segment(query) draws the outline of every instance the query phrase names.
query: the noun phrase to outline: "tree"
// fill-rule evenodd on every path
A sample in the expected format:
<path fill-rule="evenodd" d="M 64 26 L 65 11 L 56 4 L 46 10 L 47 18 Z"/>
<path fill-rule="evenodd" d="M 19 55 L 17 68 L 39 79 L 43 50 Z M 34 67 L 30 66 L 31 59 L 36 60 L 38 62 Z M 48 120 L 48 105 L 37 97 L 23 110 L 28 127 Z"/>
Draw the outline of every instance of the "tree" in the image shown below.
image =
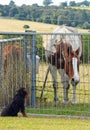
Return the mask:
<path fill-rule="evenodd" d="M 90 61 L 90 44 L 88 44 L 89 39 L 90 41 L 89 35 L 82 35 L 83 43 L 82 41 L 83 47 L 83 63 L 89 63 Z"/>
<path fill-rule="evenodd" d="M 14 1 L 12 0 L 11 0 L 9 4 L 10 7 L 12 7 L 16 6 Z"/>
<path fill-rule="evenodd" d="M 82 27 L 84 29 L 90 29 L 90 23 L 86 22 L 85 21 Z"/>
<path fill-rule="evenodd" d="M 67 7 L 67 2 L 61 2 L 61 7 Z"/>
<path fill-rule="evenodd" d="M 15 15 L 19 13 L 18 10 L 18 8 L 16 7 L 11 7 L 9 10 L 9 15 L 10 17 L 14 17 Z"/>
<path fill-rule="evenodd" d="M 75 1 L 70 1 L 69 4 L 69 6 L 76 6 L 76 5 Z"/>
<path fill-rule="evenodd" d="M 83 0 L 85 1 L 81 2 L 82 5 L 89 6 L 90 2 L 86 1 L 88 0 Z"/>
<path fill-rule="evenodd" d="M 51 4 L 52 2 L 53 4 L 52 0 L 44 0 L 43 3 L 43 5 L 47 6 Z"/>

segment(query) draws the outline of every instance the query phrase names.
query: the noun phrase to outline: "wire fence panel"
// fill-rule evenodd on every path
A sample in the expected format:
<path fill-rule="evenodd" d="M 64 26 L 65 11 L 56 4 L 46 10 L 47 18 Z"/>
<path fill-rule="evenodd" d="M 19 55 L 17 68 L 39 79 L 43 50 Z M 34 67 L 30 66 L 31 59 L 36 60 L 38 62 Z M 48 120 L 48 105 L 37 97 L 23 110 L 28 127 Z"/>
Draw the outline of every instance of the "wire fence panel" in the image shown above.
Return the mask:
<path fill-rule="evenodd" d="M 73 34 L 53 33 L 43 33 L 28 32 L 24 33 L 0 33 L 0 69 L 0 101 L 1 107 L 3 107 L 9 103 L 14 95 L 18 87 L 23 86 L 27 87 L 27 88 L 29 92 L 29 101 L 27 101 L 27 111 L 31 113 L 37 114 L 66 115 L 90 116 L 90 35 L 89 33 L 85 34 L 81 34 L 75 33 L 73 36 L 76 37 L 78 36 L 81 37 L 82 53 L 82 55 L 80 51 L 81 51 L 80 48 L 73 52 L 72 50 L 73 50 L 71 46 L 66 45 L 64 49 L 62 42 L 61 43 L 61 37 L 64 37 L 65 43 L 67 42 L 67 37 L 72 37 L 72 35 Z M 9 52 L 7 48 L 6 55 L 8 51 L 8 57 L 7 55 L 5 58 L 4 49 L 4 48 L 9 45 L 19 46 L 19 50 L 14 48 L 14 50 L 10 52 Z M 74 73 L 75 72 L 75 76 L 79 75 L 78 79 L 77 84 L 74 79 L 75 77 L 69 79 L 71 72 L 71 68 L 73 72 Z M 64 50 L 62 54 L 60 53 L 56 54 L 56 48 L 60 41 L 61 45 L 58 49 Z M 66 62 L 66 58 L 68 57 L 63 57 L 61 60 L 62 56 L 66 56 L 68 54 L 69 59 L 71 56 L 71 58 L 68 62 L 68 70 L 67 72 Z M 77 38 L 76 40 L 72 38 L 73 44 L 77 42 L 78 44 L 78 42 Z M 47 51 L 47 43 L 50 47 L 52 46 L 51 50 L 49 47 L 48 54 Z M 60 40 L 55 41 L 55 37 L 56 37 Z M 80 54 L 80 58 L 76 55 Z M 59 67 L 58 69 L 57 63 L 59 63 Z M 79 60 L 74 60 L 72 59 L 77 59 L 76 58 Z M 46 56 L 50 56 L 49 58 Z M 75 70 L 74 72 L 73 70 L 74 68 Z M 9 54 L 10 53 L 13 55 Z M 54 57 L 54 62 L 53 60 Z"/>
<path fill-rule="evenodd" d="M 61 34 L 55 33 L 57 34 L 52 34 L 48 33 L 49 34 L 42 33 L 38 33 L 42 36 L 43 40 L 42 45 L 42 50 L 38 50 L 38 54 L 40 57 L 40 51 L 42 55 L 41 55 L 40 59 L 39 72 L 40 73 L 36 74 L 36 105 L 35 109 L 31 109 L 31 113 L 49 114 L 64 115 L 80 115 L 90 116 L 90 83 L 89 85 L 90 76 L 89 67 L 90 67 L 89 63 L 90 59 L 90 34 L 74 34 L 74 37 L 79 36 L 81 36 L 82 48 L 82 55 L 80 60 L 79 58 L 79 70 L 78 70 L 80 78 L 80 82 L 76 84 L 76 89 L 77 90 L 73 90 L 73 86 L 71 83 L 71 78 L 69 81 L 70 86 L 67 91 L 68 91 L 68 100 L 65 104 L 64 100 L 65 96 L 64 93 L 64 87 L 62 81 L 61 82 L 62 78 L 61 75 L 60 75 L 57 70 L 55 77 L 57 77 L 57 87 L 58 85 L 56 92 L 57 90 L 58 100 L 56 104 L 55 99 L 55 97 L 54 83 L 52 79 L 51 73 L 49 69 L 49 65 L 46 58 L 45 59 L 46 51 L 46 46 L 49 40 L 51 40 L 52 45 L 53 43 L 53 37 L 56 35 L 57 37 L 61 37 L 63 35 Z M 73 95 L 75 92 L 76 91 L 76 100 L 77 101 L 73 102 Z M 71 34 L 64 34 L 66 38 L 66 35 L 70 36 L 69 35 Z M 70 66 L 69 69 L 69 73 L 71 69 L 71 67 Z M 51 58 L 51 62 L 53 62 L 52 60 L 52 56 Z M 77 42 L 78 41 L 74 41 L 73 43 Z M 70 62 L 69 60 L 69 64 L 72 64 Z M 53 56 L 55 54 L 53 53 L 52 53 Z M 67 78 L 64 80 L 67 81 Z M 57 60 L 55 61 L 58 62 Z M 54 70 L 53 73 L 55 72 Z M 53 44 L 52 46 L 54 46 Z M 51 52 L 49 53 L 51 54 Z M 56 58 L 57 59 L 57 55 Z M 52 49 L 51 50 L 52 52 Z"/>
<path fill-rule="evenodd" d="M 5 107 L 8 103 L 9 104 L 16 92 L 19 87 L 26 87 L 29 93 L 30 94 L 31 94 L 32 80 L 33 82 L 32 76 L 35 70 L 36 69 L 32 69 L 32 66 L 36 66 L 34 65 L 36 64 L 32 63 L 33 58 L 35 59 L 36 54 L 33 55 L 33 50 L 32 52 L 33 39 L 33 35 L 31 34 L 27 35 L 27 33 L 6 33 L 8 32 L 4 33 L 2 32 L 0 36 L 0 105 L 1 107 Z M 27 105 L 30 105 L 31 103 L 31 97 L 29 98 L 27 102 Z M 34 48 L 36 49 L 35 46 Z M 32 58 L 32 54 L 33 56 Z"/>

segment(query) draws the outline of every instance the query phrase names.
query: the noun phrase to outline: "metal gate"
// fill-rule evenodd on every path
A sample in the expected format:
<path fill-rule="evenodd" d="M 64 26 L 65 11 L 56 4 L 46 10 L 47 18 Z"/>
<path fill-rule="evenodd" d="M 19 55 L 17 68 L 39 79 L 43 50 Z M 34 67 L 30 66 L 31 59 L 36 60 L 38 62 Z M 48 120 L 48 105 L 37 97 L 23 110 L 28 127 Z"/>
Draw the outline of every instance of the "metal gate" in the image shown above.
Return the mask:
<path fill-rule="evenodd" d="M 19 87 L 26 87 L 30 95 L 30 99 L 27 102 L 28 105 L 35 106 L 35 93 L 36 71 L 36 38 L 36 34 L 34 31 L 30 31 L 27 33 L 28 32 L 22 33 L 17 33 L 0 32 L 0 106 L 3 107 L 9 103 L 12 99 L 16 92 Z"/>
<path fill-rule="evenodd" d="M 24 86 L 29 90 L 30 95 L 30 99 L 27 104 L 29 104 L 27 108 L 27 111 L 31 113 L 37 114 L 41 114 L 62 115 L 71 115 L 90 116 L 90 34 L 81 34 L 82 36 L 83 53 L 82 58 L 83 56 L 80 66 L 79 75 L 80 73 L 80 83 L 77 85 L 76 90 L 76 95 L 77 101 L 74 105 L 72 102 L 72 93 L 73 95 L 72 85 L 70 85 L 69 94 L 69 100 L 67 104 L 63 103 L 64 96 L 63 95 L 63 86 L 61 82 L 61 77 L 57 72 L 58 86 L 58 101 L 57 106 L 54 102 L 54 96 L 53 83 L 51 75 L 49 71 L 48 70 L 48 64 L 45 55 L 46 49 L 46 45 L 48 40 L 52 39 L 53 35 L 57 35 L 61 36 L 62 34 L 45 33 L 41 33 L 31 32 L 27 31 L 29 32 L 21 33 L 0 33 L 0 40 L 1 38 L 0 45 L 0 95 L 0 101 L 1 107 L 6 105 L 12 98 L 17 88 L 23 85 Z M 14 45 L 12 44 L 17 45 L 22 48 L 24 56 L 22 61 L 22 59 L 21 58 L 19 65 L 19 69 L 18 66 L 18 62 L 15 67 L 18 69 L 14 69 L 14 66 L 8 66 L 8 70 L 6 74 L 5 75 L 4 68 L 4 64 L 3 49 L 7 44 Z M 40 57 L 39 68 L 38 73 L 36 73 L 36 69 L 37 65 L 36 55 Z M 30 60 L 31 58 L 31 68 L 30 68 L 28 68 L 28 64 L 29 64 L 29 67 L 30 67 L 30 63 L 29 63 L 27 63 L 27 54 L 29 57 Z M 5 39 L 9 39 L 7 40 L 5 42 Z M 73 34 L 76 35 L 78 34 Z"/>

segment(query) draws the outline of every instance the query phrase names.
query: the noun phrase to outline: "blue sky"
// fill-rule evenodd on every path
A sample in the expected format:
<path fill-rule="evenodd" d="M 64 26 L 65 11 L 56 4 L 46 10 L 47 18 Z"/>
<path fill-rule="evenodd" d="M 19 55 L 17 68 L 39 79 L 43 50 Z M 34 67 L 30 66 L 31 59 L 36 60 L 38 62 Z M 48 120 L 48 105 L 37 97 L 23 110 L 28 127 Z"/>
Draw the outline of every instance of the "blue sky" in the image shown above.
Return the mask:
<path fill-rule="evenodd" d="M 43 5 L 43 0 L 12 0 L 14 1 L 16 5 L 23 5 L 21 4 L 31 5 L 35 3 L 37 3 L 39 5 Z M 56 0 L 52 0 L 54 4 L 55 5 L 59 5 L 61 1 L 62 2 L 66 2 L 64 1 L 70 2 L 68 1 L 72 1 L 74 0 Z M 0 4 L 4 5 L 7 4 L 8 5 L 11 0 L 0 0 Z M 74 1 L 78 2 L 85 1 L 83 0 L 75 0 Z M 87 0 L 89 1 L 90 1 L 90 0 Z"/>

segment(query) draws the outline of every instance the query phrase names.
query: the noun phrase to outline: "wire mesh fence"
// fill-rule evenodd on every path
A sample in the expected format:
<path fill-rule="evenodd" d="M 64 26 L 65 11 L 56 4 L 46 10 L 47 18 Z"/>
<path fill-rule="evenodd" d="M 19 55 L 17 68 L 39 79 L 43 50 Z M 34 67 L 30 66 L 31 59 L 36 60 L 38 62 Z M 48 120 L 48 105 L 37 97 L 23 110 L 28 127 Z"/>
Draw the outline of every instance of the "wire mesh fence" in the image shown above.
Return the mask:
<path fill-rule="evenodd" d="M 32 38 L 31 34 L 30 36 L 19 33 L 20 34 L 14 33 L 10 33 L 9 35 L 6 31 L 6 33 L 2 33 L 0 36 L 0 98 L 0 106 L 3 107 L 10 103 L 16 92 L 19 87 L 26 87 L 30 94 L 31 88 L 31 81 L 32 66 L 31 59 L 32 59 L 31 55 L 32 51 L 31 52 L 32 44 Z M 30 101 L 28 101 L 28 104 L 30 104 Z"/>
<path fill-rule="evenodd" d="M 70 79 L 70 86 L 68 90 L 68 101 L 66 104 L 64 101 L 64 93 L 63 84 L 61 80 L 61 75 L 57 72 L 59 71 L 56 72 L 57 80 L 58 87 L 57 88 L 58 100 L 56 105 L 54 98 L 54 94 L 55 92 L 54 89 L 53 82 L 51 73 L 49 69 L 49 65 L 46 58 L 46 46 L 48 41 L 53 39 L 53 36 L 58 36 L 59 38 L 63 35 L 59 33 L 38 33 L 34 34 L 29 32 L 25 33 L 8 33 L 2 34 L 1 32 L 0 39 L 0 106 L 3 107 L 9 103 L 13 97 L 18 87 L 23 86 L 27 87 L 27 88 L 29 92 L 29 101 L 27 101 L 27 111 L 31 113 L 38 114 L 49 114 L 54 115 L 52 114 L 59 115 L 69 115 L 90 116 L 90 64 L 90 34 L 74 34 L 74 36 L 78 35 L 82 36 L 82 59 L 79 66 L 79 71 L 80 81 L 77 85 L 76 88 L 76 102 L 74 103 L 72 102 L 73 94 L 73 87 Z M 6 72 L 4 63 L 5 65 L 4 48 L 8 45 L 12 45 L 19 46 L 19 51 L 20 51 L 19 56 L 20 56 L 18 60 L 18 53 L 16 53 L 16 49 L 14 52 L 14 56 L 16 57 L 11 56 L 10 58 L 10 53 L 7 57 L 7 61 Z M 32 47 L 32 43 L 34 42 L 37 44 Z M 73 34 L 68 34 L 63 34 L 64 36 Z M 32 56 L 31 57 L 32 53 L 35 54 L 34 57 Z M 13 53 L 11 50 L 11 54 L 13 55 Z M 40 60 L 37 60 L 39 56 Z M 38 57 L 36 59 L 35 56 L 36 56 Z M 33 74 L 33 79 L 32 76 L 32 72 Z M 21 53 L 22 55 L 21 57 L 20 55 Z M 34 59 L 34 63 L 32 63 L 33 61 Z M 37 65 L 39 62 L 39 66 Z M 35 37 L 32 36 L 34 35 Z M 32 49 L 34 48 L 35 50 Z"/>
<path fill-rule="evenodd" d="M 64 100 L 64 92 L 63 85 L 61 79 L 61 75 L 60 75 L 57 70 L 57 81 L 58 87 L 57 91 L 58 95 L 58 100 L 57 104 L 55 104 L 54 95 L 54 90 L 52 77 L 50 71 L 48 73 L 48 69 L 49 65 L 46 60 L 44 61 L 41 56 L 39 69 L 39 73 L 36 76 L 36 105 L 35 109 L 31 109 L 30 112 L 42 114 L 48 114 L 65 115 L 69 115 L 90 116 L 90 86 L 89 81 L 90 77 L 89 66 L 90 68 L 89 62 L 90 58 L 89 54 L 90 50 L 90 39 L 89 34 L 80 34 L 82 37 L 82 57 L 80 61 L 79 70 L 80 81 L 76 86 L 76 101 L 74 104 L 72 100 L 73 96 L 73 87 L 70 81 L 70 87 L 68 90 L 68 103 L 65 103 Z M 58 35 L 59 37 L 63 34 L 41 34 L 43 38 L 43 41 L 42 46 L 46 47 L 48 40 L 53 39 L 53 35 Z M 44 50 L 42 50 L 42 54 L 45 54 Z M 69 35 L 71 34 L 66 34 Z M 77 35 L 76 33 L 75 35 Z M 69 69 L 71 69 L 70 67 Z"/>

